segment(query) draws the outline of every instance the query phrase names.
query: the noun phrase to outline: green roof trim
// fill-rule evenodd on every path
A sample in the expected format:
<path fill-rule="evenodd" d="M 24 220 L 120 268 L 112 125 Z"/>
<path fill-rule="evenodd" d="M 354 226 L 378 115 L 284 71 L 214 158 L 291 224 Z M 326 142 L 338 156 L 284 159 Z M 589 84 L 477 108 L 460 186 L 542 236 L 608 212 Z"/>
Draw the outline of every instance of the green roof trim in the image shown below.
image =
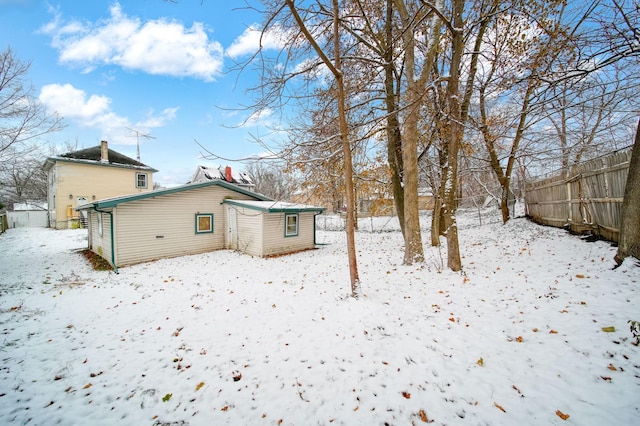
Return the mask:
<path fill-rule="evenodd" d="M 220 180 L 210 181 L 192 184 L 188 184 L 170 188 L 145 192 L 129 195 L 95 201 L 78 207 L 74 210 L 105 209 L 113 208 L 120 204 L 177 193 L 190 190 L 212 186 L 219 186 L 254 198 L 261 201 L 274 201 L 269 198 L 245 189 L 233 184 Z"/>
<path fill-rule="evenodd" d="M 225 199 L 222 203 L 246 208 L 263 212 L 274 213 L 283 213 L 316 212 L 321 213 L 325 211 L 326 208 L 307 205 L 276 202 L 272 200 L 260 200 L 266 203 L 256 204 L 246 200 L 241 200 Z M 288 204 L 285 206 L 282 204 Z"/>

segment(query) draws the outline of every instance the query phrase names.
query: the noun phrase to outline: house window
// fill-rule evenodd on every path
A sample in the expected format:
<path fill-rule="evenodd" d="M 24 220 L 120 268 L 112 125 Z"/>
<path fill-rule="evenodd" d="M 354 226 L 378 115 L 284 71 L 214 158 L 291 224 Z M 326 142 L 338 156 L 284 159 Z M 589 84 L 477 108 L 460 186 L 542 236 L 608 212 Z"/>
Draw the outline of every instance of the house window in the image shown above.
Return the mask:
<path fill-rule="evenodd" d="M 148 184 L 147 179 L 147 173 L 136 173 L 136 188 L 147 188 Z"/>
<path fill-rule="evenodd" d="M 97 220 L 98 230 L 99 236 L 103 237 L 103 220 L 102 213 L 97 212 Z"/>
<path fill-rule="evenodd" d="M 298 214 L 285 214 L 285 237 L 296 236 L 298 235 L 298 221 L 299 217 Z"/>
<path fill-rule="evenodd" d="M 195 214 L 196 225 L 195 223 L 196 230 L 196 234 L 203 233 L 214 233 L 214 214 Z"/>

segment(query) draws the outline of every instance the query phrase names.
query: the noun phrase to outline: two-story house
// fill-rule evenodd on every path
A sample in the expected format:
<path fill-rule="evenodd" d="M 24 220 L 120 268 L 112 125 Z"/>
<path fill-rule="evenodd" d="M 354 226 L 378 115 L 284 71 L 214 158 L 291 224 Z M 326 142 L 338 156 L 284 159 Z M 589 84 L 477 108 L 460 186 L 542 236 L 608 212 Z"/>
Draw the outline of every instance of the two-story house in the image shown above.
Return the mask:
<path fill-rule="evenodd" d="M 63 229 L 82 225 L 84 221 L 83 212 L 76 212 L 75 208 L 96 200 L 150 191 L 153 189 L 153 175 L 157 170 L 108 148 L 108 141 L 102 141 L 101 145 L 68 153 L 58 156 L 48 158 L 44 165 L 44 169 L 48 174 L 48 196 L 49 224 L 51 228 Z"/>

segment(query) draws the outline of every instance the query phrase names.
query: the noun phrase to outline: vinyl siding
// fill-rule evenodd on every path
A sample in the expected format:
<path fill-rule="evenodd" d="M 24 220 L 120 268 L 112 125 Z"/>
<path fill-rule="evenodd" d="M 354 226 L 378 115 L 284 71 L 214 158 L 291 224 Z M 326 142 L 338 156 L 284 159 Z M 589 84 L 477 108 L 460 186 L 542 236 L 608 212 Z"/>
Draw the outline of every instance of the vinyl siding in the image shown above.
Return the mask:
<path fill-rule="evenodd" d="M 255 210 L 232 206 L 237 212 L 237 219 L 238 251 L 247 254 L 255 256 L 262 256 L 263 238 L 262 225 L 264 213 Z"/>
<path fill-rule="evenodd" d="M 252 199 L 251 197 L 217 186 L 211 186 L 124 203 L 117 206 L 115 219 L 117 245 L 116 260 L 118 267 L 162 258 L 201 253 L 224 248 L 224 244 L 226 225 L 224 207 L 221 202 L 225 197 L 239 199 Z M 214 233 L 195 234 L 195 217 L 196 213 L 214 213 Z"/>
<path fill-rule="evenodd" d="M 264 242 L 262 255 L 265 256 L 293 252 L 314 247 L 314 216 L 313 212 L 301 212 L 298 219 L 299 231 L 297 236 L 285 237 L 285 213 L 270 213 L 264 215 L 263 226 L 263 234 Z"/>
<path fill-rule="evenodd" d="M 112 251 L 111 242 L 111 218 L 109 214 L 93 211 L 88 211 L 88 220 L 89 248 L 96 253 L 111 263 L 112 256 L 111 255 Z M 98 215 L 102 215 L 103 227 L 103 232 L 101 237 L 100 235 L 99 228 Z"/>

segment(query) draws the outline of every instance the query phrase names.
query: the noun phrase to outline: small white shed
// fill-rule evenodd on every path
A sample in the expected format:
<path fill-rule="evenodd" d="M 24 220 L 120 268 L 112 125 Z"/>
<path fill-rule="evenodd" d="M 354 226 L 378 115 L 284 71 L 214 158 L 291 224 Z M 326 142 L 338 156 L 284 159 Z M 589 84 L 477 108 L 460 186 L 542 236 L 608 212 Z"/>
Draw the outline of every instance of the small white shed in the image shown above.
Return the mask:
<path fill-rule="evenodd" d="M 171 188 L 94 201 L 75 209 L 87 212 L 89 248 L 110 262 L 113 267 L 119 267 L 164 258 L 200 253 L 227 248 L 258 256 L 268 256 L 309 249 L 315 247 L 315 236 L 314 215 L 323 212 L 322 208 L 295 204 L 281 203 L 221 180 L 214 180 Z"/>
<path fill-rule="evenodd" d="M 300 204 L 283 202 L 229 199 L 225 199 L 228 235 L 227 240 L 230 248 L 252 255 L 265 257 L 290 253 L 315 247 L 315 216 L 323 212 L 324 208 Z"/>

